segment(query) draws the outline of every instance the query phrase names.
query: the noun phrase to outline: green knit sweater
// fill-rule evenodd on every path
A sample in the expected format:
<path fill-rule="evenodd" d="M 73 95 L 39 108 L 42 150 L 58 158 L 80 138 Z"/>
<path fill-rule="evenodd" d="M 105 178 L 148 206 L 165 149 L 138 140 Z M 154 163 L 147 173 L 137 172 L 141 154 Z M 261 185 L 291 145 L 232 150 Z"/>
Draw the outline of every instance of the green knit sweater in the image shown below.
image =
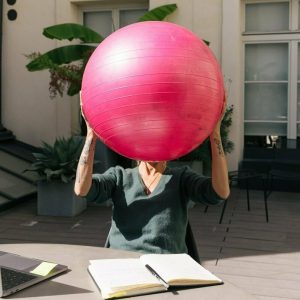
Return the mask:
<path fill-rule="evenodd" d="M 111 248 L 121 249 L 149 253 L 182 253 L 187 252 L 185 241 L 186 228 L 188 220 L 188 201 L 201 202 L 208 205 L 215 205 L 224 201 L 213 190 L 210 178 L 200 176 L 187 167 L 181 168 L 167 168 L 161 178 L 158 184 L 152 193 L 147 195 L 145 191 L 145 186 L 142 180 L 137 167 L 132 169 L 124 169 L 121 167 L 112 167 L 103 174 L 94 174 L 91 188 L 87 196 L 87 201 L 95 201 L 99 203 L 112 198 L 113 206 L 112 223 L 108 238 L 109 243 Z"/>

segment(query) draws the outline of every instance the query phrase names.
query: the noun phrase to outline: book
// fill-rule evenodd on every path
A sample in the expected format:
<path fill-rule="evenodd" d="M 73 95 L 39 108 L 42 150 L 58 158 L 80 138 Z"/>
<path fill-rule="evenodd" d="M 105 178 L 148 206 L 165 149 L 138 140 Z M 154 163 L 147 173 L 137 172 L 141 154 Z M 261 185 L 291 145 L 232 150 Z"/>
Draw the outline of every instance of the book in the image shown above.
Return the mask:
<path fill-rule="evenodd" d="M 126 297 L 131 296 L 166 291 L 171 287 L 176 286 L 194 286 L 207 285 L 222 284 L 222 280 L 207 270 L 190 257 L 188 254 L 145 254 L 136 259 L 108 259 L 90 260 L 90 264 L 88 270 L 101 292 L 103 298 L 105 299 Z"/>

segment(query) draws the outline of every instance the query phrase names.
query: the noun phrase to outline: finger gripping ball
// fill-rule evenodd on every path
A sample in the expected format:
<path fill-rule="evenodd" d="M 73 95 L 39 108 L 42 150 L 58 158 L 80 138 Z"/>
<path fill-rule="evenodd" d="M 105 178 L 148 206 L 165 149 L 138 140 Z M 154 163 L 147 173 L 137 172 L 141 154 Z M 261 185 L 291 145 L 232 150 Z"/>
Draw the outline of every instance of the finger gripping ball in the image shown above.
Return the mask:
<path fill-rule="evenodd" d="M 204 141 L 211 133 L 220 116 L 223 107 L 224 93 L 222 77 L 217 61 L 211 51 L 205 43 L 189 30 L 175 24 L 167 22 L 149 21 L 132 24 L 113 33 L 98 46 L 88 61 L 83 75 L 81 96 L 83 111 L 88 122 L 100 139 L 113 150 L 132 159 L 150 161 L 158 161 L 175 159 L 188 153 Z"/>

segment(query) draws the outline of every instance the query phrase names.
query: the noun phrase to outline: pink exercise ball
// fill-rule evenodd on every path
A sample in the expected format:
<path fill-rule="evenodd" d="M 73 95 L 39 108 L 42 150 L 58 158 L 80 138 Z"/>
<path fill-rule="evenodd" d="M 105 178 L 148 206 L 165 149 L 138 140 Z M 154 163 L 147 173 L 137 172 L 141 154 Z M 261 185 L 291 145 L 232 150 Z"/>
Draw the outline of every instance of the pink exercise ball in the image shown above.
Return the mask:
<path fill-rule="evenodd" d="M 96 49 L 87 63 L 83 76 L 81 96 L 83 112 L 89 124 L 101 140 L 113 150 L 122 155 L 135 160 L 154 161 L 172 160 L 180 157 L 188 153 L 199 145 L 209 136 L 220 117 L 224 101 L 224 88 L 221 71 L 213 54 L 206 44 L 192 32 L 173 23 L 156 21 L 147 21 L 133 24 L 118 30 L 105 39 Z"/>

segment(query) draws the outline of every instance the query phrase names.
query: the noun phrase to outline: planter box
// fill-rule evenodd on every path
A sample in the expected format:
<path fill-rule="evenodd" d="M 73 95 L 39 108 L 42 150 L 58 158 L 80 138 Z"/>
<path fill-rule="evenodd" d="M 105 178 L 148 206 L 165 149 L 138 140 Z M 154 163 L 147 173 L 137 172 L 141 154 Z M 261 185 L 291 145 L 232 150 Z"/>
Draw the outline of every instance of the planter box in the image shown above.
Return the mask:
<path fill-rule="evenodd" d="M 64 216 L 68 217 L 75 216 L 79 214 L 86 209 L 87 204 L 86 199 L 79 197 L 74 194 L 74 182 L 66 183 L 59 182 L 55 182 L 38 181 L 38 196 L 37 211 L 38 215 L 57 216 Z"/>

